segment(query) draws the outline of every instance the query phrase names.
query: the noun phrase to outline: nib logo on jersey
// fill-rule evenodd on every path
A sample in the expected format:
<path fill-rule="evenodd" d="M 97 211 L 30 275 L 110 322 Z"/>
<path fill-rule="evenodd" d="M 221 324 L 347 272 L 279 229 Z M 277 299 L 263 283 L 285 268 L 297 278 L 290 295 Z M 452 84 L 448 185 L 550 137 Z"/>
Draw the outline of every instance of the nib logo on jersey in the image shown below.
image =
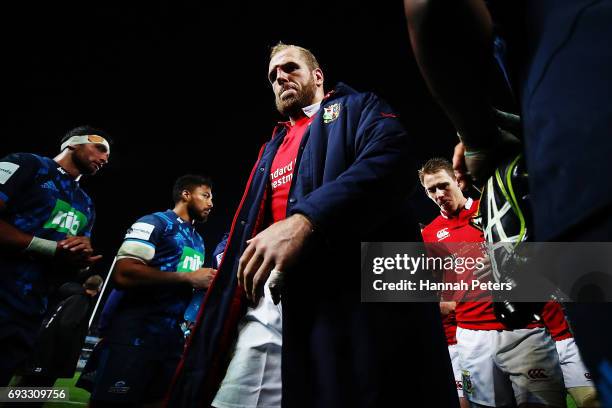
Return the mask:
<path fill-rule="evenodd" d="M 204 255 L 201 253 L 189 247 L 184 247 L 182 255 L 177 268 L 177 272 L 192 272 L 202 267 L 204 260 Z"/>
<path fill-rule="evenodd" d="M 88 221 L 86 215 L 75 209 L 67 202 L 58 199 L 48 221 L 44 224 L 43 228 L 49 229 L 53 229 L 60 232 L 75 236 L 85 229 Z"/>

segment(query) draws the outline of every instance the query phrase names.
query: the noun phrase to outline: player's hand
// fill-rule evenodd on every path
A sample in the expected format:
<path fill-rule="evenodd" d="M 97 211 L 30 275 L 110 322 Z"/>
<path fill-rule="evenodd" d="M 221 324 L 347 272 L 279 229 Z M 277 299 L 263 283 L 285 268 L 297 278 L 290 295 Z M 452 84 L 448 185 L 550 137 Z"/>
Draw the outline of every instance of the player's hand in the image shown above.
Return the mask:
<path fill-rule="evenodd" d="M 494 174 L 496 168 L 507 158 L 518 154 L 521 150 L 521 142 L 512 134 L 504 130 L 500 130 L 500 138 L 493 148 L 487 149 L 473 149 L 468 146 L 464 146 L 465 149 L 463 154 L 467 171 L 478 187 L 484 186 L 488 178 Z"/>
<path fill-rule="evenodd" d="M 58 250 L 60 247 L 65 250 L 69 250 L 70 252 L 74 252 L 86 254 L 92 254 L 93 250 L 90 239 L 89 237 L 81 236 L 70 236 L 65 239 L 61 241 L 58 241 Z"/>
<path fill-rule="evenodd" d="M 93 255 L 94 250 L 91 245 L 91 241 L 89 237 L 81 236 L 70 236 L 63 240 L 57 242 L 56 258 L 63 262 L 80 269 L 87 268 L 93 265 L 101 259 L 102 259 L 102 255 Z"/>
<path fill-rule="evenodd" d="M 244 289 L 248 299 L 257 304 L 264 285 L 273 269 L 284 273 L 294 265 L 303 252 L 306 242 L 313 232 L 313 227 L 309 219 L 300 214 L 294 214 L 286 219 L 273 224 L 248 241 L 248 245 L 239 261 L 237 277 L 239 283 Z"/>
<path fill-rule="evenodd" d="M 497 166 L 505 159 L 509 157 L 514 156 L 520 152 L 522 148 L 520 140 L 516 135 L 520 135 L 521 131 L 521 126 L 520 117 L 516 115 L 501 111 L 495 109 L 495 120 L 499 127 L 499 131 L 492 146 L 485 148 L 481 148 L 462 143 L 455 146 L 453 157 L 453 168 L 460 184 L 468 177 L 472 179 L 478 187 L 482 187 L 486 181 L 494 172 Z"/>
<path fill-rule="evenodd" d="M 187 279 L 191 286 L 195 289 L 208 289 L 217 273 L 217 269 L 207 268 L 200 268 L 185 275 Z"/>
<path fill-rule="evenodd" d="M 522 125 L 520 116 L 507 112 L 502 111 L 494 108 L 494 113 L 495 121 L 500 128 L 514 135 L 518 136 L 522 138 Z"/>
<path fill-rule="evenodd" d="M 466 166 L 465 159 L 465 148 L 464 143 L 460 142 L 455 146 L 452 161 L 453 169 L 459 186 L 462 191 L 466 189 L 471 182 Z"/>
<path fill-rule="evenodd" d="M 455 311 L 456 306 L 456 302 L 454 301 L 441 301 L 443 302 L 439 302 L 439 304 L 440 310 L 442 315 L 445 316 L 449 314 L 454 311 Z"/>
<path fill-rule="evenodd" d="M 102 259 L 102 255 L 92 255 L 93 250 L 71 251 L 69 248 L 67 249 L 62 246 L 58 244 L 57 249 L 55 254 L 55 258 L 60 262 L 71 266 L 80 269 L 87 268 L 93 265 Z"/>

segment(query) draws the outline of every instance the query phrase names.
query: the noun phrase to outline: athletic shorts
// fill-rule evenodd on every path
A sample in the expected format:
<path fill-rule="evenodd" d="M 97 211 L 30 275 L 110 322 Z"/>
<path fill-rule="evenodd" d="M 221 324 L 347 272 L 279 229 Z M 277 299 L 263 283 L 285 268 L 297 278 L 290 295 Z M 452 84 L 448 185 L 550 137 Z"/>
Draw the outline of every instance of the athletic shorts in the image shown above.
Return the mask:
<path fill-rule="evenodd" d="M 544 328 L 509 330 L 471 330 L 458 327 L 456 335 L 465 397 L 471 402 L 482 405 L 500 407 L 519 405 L 523 403 L 538 403 L 553 407 L 565 407 L 565 390 L 558 356 L 553 340 Z"/>
<path fill-rule="evenodd" d="M 555 342 L 566 388 L 581 387 L 585 386 L 590 387 L 594 387 L 594 384 L 589 373 L 580 356 L 578 348 L 573 337 L 565 339 Z"/>
<path fill-rule="evenodd" d="M 33 349 L 36 337 L 41 325 L 42 319 L 22 319 L 19 321 L 0 317 L 0 387 L 7 386 L 15 372 L 27 359 L 31 353 Z"/>
<path fill-rule="evenodd" d="M 97 344 L 82 373 L 83 381 L 76 385 L 90 390 L 92 401 L 98 402 L 137 404 L 155 402 L 163 399 L 169 387 L 182 354 L 183 346 L 179 344 L 171 346 L 157 347 L 150 345 L 137 345 L 106 342 L 104 340 Z"/>
<path fill-rule="evenodd" d="M 455 380 L 458 397 L 464 397 L 463 390 L 462 373 L 459 362 L 459 354 L 457 350 L 457 344 L 448 345 L 448 349 L 453 371 L 454 380 Z"/>

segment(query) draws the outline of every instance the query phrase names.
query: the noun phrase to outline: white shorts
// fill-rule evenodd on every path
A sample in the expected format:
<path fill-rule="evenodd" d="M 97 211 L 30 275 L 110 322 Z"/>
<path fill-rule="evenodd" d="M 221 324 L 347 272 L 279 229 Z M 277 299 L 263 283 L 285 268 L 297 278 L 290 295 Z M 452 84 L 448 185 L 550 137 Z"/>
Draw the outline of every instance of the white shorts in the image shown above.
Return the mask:
<path fill-rule="evenodd" d="M 255 308 L 248 308 L 247 312 L 239 324 L 238 335 L 234 348 L 232 357 L 223 380 L 212 403 L 215 408 L 281 408 L 282 392 L 281 363 L 282 357 L 282 302 L 274 306 L 269 289 L 269 278 L 264 287 L 264 296 Z"/>
<path fill-rule="evenodd" d="M 578 348 L 573 337 L 555 342 L 566 388 L 581 387 L 585 386 L 592 387 L 594 386 L 591 376 L 581 359 Z"/>
<path fill-rule="evenodd" d="M 459 354 L 457 350 L 457 344 L 453 344 L 448 346 L 448 350 L 452 366 L 454 379 L 455 380 L 457 392 L 459 397 L 464 397 L 463 392 L 462 374 L 461 369 L 459 362 Z"/>
<path fill-rule="evenodd" d="M 565 389 L 557 352 L 553 340 L 544 328 L 509 330 L 471 330 L 458 327 L 456 335 L 462 373 L 464 395 L 471 402 L 482 405 L 500 407 L 512 406 L 524 403 L 538 403 L 553 407 L 565 407 Z"/>

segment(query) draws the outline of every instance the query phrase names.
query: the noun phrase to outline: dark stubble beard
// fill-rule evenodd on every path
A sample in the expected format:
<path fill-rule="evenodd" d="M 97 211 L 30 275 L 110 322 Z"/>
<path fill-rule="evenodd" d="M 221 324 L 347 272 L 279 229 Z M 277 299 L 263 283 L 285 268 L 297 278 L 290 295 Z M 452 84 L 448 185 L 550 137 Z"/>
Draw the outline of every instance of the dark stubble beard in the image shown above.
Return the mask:
<path fill-rule="evenodd" d="M 313 79 L 311 78 L 310 82 L 297 91 L 296 89 L 296 94 L 284 99 L 280 99 L 280 95 L 276 95 L 276 105 L 277 109 L 283 116 L 294 117 L 301 116 L 299 111 L 303 108 L 312 104 L 316 93 L 316 86 Z"/>
<path fill-rule="evenodd" d="M 208 219 L 208 215 L 203 215 L 193 208 L 192 209 L 189 205 L 187 209 L 192 221 L 193 221 L 197 224 L 201 224 L 206 223 Z"/>
<path fill-rule="evenodd" d="M 72 160 L 75 166 L 79 171 L 80 175 L 91 175 L 95 174 L 98 170 L 92 170 L 89 166 L 89 162 L 86 154 L 80 150 L 78 151 L 74 151 L 72 156 Z"/>

